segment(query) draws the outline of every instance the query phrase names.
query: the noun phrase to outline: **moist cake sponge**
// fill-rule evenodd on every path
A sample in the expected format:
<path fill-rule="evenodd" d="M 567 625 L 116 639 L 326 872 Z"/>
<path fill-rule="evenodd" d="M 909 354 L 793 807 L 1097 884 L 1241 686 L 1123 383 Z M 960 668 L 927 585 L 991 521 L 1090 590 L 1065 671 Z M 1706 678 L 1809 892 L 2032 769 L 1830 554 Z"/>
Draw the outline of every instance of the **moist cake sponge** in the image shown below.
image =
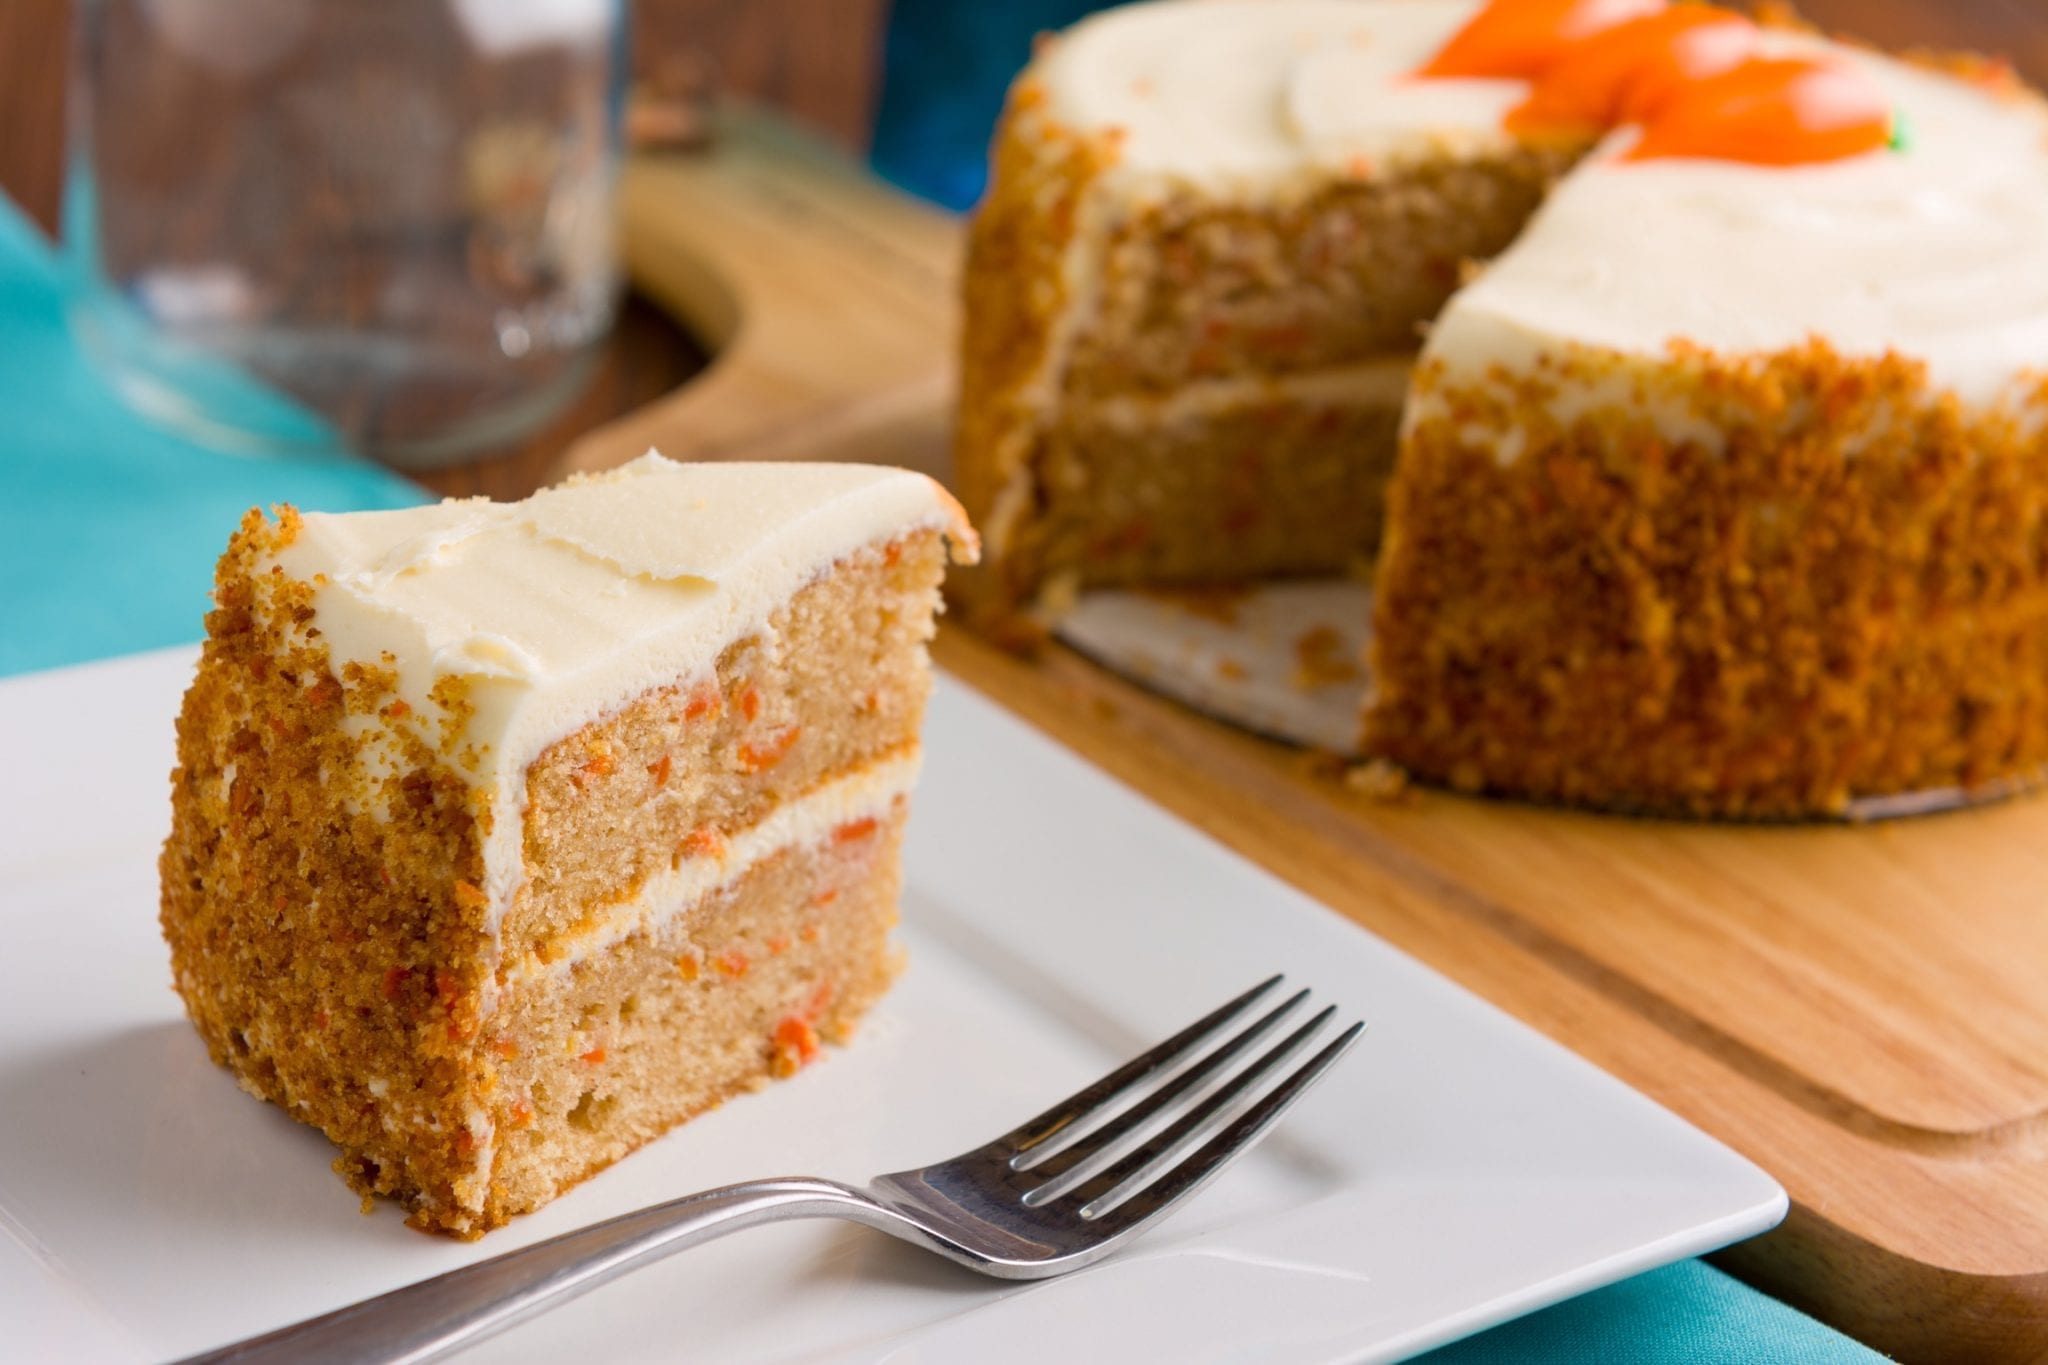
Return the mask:
<path fill-rule="evenodd" d="M 203 657 L 179 719 L 172 830 L 162 855 L 162 916 L 177 988 L 212 1055 L 250 1091 L 324 1131 L 342 1150 L 336 1168 L 363 1194 L 397 1197 L 417 1226 L 471 1237 L 541 1203 L 687 1117 L 801 1065 L 851 1027 L 891 980 L 901 839 L 930 673 L 925 653 L 948 549 L 971 559 L 976 543 L 956 504 L 921 474 L 851 465 L 680 465 L 654 457 L 508 505 L 480 500 L 352 516 L 249 515 L 220 562 Z"/>

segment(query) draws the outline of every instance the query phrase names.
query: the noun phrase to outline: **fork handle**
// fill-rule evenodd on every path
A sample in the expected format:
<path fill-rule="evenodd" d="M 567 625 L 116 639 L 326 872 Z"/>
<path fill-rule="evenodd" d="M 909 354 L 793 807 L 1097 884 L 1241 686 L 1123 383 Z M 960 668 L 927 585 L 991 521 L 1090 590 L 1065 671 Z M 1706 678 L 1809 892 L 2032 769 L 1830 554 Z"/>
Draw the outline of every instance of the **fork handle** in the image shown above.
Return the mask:
<path fill-rule="evenodd" d="M 860 1192 L 836 1182 L 800 1177 L 750 1182 L 715 1189 L 639 1210 L 186 1359 L 178 1365 L 373 1362 L 425 1362 L 467 1347 L 666 1255 L 747 1227 L 797 1218 L 839 1216 L 871 1223 L 880 1210 Z"/>

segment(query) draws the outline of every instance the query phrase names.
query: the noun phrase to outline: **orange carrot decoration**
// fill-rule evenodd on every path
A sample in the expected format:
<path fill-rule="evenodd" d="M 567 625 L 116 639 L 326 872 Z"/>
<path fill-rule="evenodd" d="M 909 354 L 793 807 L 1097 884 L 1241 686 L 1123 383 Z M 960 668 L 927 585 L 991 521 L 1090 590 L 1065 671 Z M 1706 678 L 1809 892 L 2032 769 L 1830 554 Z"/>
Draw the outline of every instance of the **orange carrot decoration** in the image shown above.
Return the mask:
<path fill-rule="evenodd" d="M 1778 166 L 1837 160 L 1884 149 L 1891 143 L 1894 118 L 1883 90 L 1869 76 L 1846 63 L 1799 59 L 1753 60 L 1680 89 L 1644 127 L 1642 136 L 1625 158 L 1632 161 L 1679 157 L 1712 158 Z"/>
<path fill-rule="evenodd" d="M 1616 24 L 1665 9 L 1665 0 L 1492 0 L 1416 74 L 1426 77 L 1525 78 L 1539 74 L 1573 44 Z"/>
<path fill-rule="evenodd" d="M 1760 31 L 1747 17 L 1709 5 L 1682 5 L 1634 18 L 1604 29 L 1571 46 L 1536 79 L 1526 100 L 1507 115 L 1507 129 L 1524 134 L 1590 137 L 1622 124 L 1648 122 L 1687 85 L 1724 72 L 1754 56 Z"/>

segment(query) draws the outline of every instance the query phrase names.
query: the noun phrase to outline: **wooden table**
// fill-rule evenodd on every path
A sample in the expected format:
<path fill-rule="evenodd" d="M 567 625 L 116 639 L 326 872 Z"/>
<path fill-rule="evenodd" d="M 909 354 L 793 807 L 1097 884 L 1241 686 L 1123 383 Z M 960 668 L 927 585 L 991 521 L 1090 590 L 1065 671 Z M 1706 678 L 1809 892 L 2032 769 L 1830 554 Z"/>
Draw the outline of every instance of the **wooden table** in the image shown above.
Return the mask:
<path fill-rule="evenodd" d="M 1023 661 L 949 627 L 937 645 L 941 664 L 1218 838 L 1741 1148 L 1788 1184 L 1796 1205 L 1785 1229 L 1729 1253 L 1729 1267 L 1860 1337 L 1912 1360 L 2048 1359 L 2048 858 L 2048 799 L 1873 829 L 1806 827 L 1766 830 L 1606 819 L 1422 792 L 1392 803 L 1349 791 L 1327 765 L 1190 714 L 1055 648 Z M 716 158 L 641 165 L 626 191 L 637 278 L 666 311 L 684 315 L 721 361 L 703 383 L 649 404 L 698 365 L 696 348 L 652 306 L 636 304 L 579 406 L 514 450 L 431 480 L 445 491 L 517 496 L 566 464 L 601 466 L 657 441 L 677 455 L 863 456 L 926 465 L 943 460 L 956 223 L 879 191 L 820 153 L 770 137 L 733 148 L 745 174 L 719 182 Z M 1814 0 L 1809 11 L 1883 41 L 2009 50 L 2036 80 L 2048 79 L 2048 17 L 2025 0 Z M 24 19 L 59 0 L 11 0 L 0 8 L 0 184 L 53 191 L 52 160 L 20 157 L 37 126 L 53 137 L 53 38 Z"/>

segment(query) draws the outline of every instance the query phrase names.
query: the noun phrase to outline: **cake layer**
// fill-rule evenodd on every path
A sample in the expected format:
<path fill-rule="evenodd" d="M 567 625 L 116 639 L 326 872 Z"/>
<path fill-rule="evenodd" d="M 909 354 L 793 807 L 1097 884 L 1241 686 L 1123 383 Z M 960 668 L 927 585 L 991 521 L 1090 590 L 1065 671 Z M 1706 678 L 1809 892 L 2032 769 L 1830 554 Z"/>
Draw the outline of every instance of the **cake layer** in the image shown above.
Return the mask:
<path fill-rule="evenodd" d="M 1581 154 L 1581 147 L 1540 149 L 1509 146 L 1411 164 L 1380 165 L 1361 159 L 1296 200 L 1218 199 L 1182 188 L 1120 214 L 1101 240 L 1076 247 L 1100 259 L 1068 264 L 1070 272 L 1093 283 L 1078 299 L 1074 338 L 1056 362 L 1062 403 L 1133 389 L 1169 393 L 1191 380 L 1227 375 L 1285 375 L 1346 365 L 1418 346 L 1427 325 L 1461 283 L 1465 267 L 1506 249 L 1534 213 L 1550 185 Z"/>
<path fill-rule="evenodd" d="M 521 977 L 508 987 L 482 1041 L 490 1070 L 487 1097 L 454 1139 L 486 1174 L 459 1194 L 477 1232 L 536 1207 L 656 1136 L 732 1096 L 793 1072 L 815 1056 L 821 1041 L 840 1041 L 886 988 L 898 967 L 889 936 L 897 917 L 898 853 L 906 807 L 897 800 L 858 822 L 777 850 L 740 870 L 733 879 L 644 916 L 631 931 L 557 970 Z M 394 1196 L 414 1208 L 439 1209 L 451 1195 L 419 1180 L 410 1144 L 373 1141 L 345 1152 L 341 1166 L 361 1192 Z"/>
<path fill-rule="evenodd" d="M 1163 398 L 1122 397 L 1070 408 L 1041 436 L 1039 510 L 1006 551 L 1002 571 L 1019 575 L 1019 592 L 1040 576 L 1064 576 L 1082 585 L 1146 582 L 1209 582 L 1275 575 L 1343 572 L 1366 563 L 1378 540 L 1383 487 L 1392 464 L 1409 364 L 1397 358 L 1278 381 L 1211 381 Z"/>
<path fill-rule="evenodd" d="M 2048 444 L 2012 417 L 1971 415 L 1909 359 L 1855 360 L 1816 343 L 1789 354 L 1741 359 L 1680 350 L 1655 364 L 1596 350 L 1565 355 L 1525 374 L 1464 385 L 1433 362 L 1420 371 L 1421 413 L 1404 440 L 1379 570 L 1368 747 L 1422 776 L 1461 788 L 1612 807 L 1751 818 L 1840 812 L 1851 799 L 2040 777 L 2048 768 Z M 1617 395 L 1558 416 L 1558 392 Z M 2048 413 L 2048 379 L 2034 401 Z"/>
<path fill-rule="evenodd" d="M 558 940 L 601 924 L 649 878 L 709 857 L 799 799 L 882 759 L 912 753 L 930 679 L 921 648 L 930 631 L 946 554 L 940 532 L 931 529 L 851 553 L 768 615 L 762 629 L 725 647 L 708 674 L 672 681 L 548 747 L 531 767 L 526 782 L 523 882 L 515 893 L 501 929 L 505 958 L 558 955 Z"/>

